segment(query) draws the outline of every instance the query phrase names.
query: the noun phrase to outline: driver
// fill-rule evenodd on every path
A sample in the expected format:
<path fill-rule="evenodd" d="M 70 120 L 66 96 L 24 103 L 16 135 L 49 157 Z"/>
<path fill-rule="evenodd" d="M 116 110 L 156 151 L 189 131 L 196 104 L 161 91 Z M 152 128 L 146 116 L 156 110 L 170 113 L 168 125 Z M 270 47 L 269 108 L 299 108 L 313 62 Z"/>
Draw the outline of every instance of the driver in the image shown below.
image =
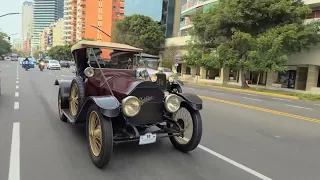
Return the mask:
<path fill-rule="evenodd" d="M 29 62 L 30 62 L 28 58 L 28 57 L 23 61 L 24 67 L 29 66 Z"/>

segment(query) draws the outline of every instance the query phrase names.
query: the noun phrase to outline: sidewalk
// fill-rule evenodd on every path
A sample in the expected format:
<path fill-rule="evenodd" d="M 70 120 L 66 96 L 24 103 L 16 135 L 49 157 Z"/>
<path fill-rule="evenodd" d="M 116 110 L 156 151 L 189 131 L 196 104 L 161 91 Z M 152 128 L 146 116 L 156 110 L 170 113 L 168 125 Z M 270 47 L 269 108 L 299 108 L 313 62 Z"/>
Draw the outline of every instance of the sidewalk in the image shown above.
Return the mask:
<path fill-rule="evenodd" d="M 239 87 L 232 86 L 230 85 L 224 86 L 217 84 L 201 82 L 196 82 L 192 80 L 183 80 L 184 84 L 189 84 L 199 86 L 212 87 L 210 88 L 222 89 L 232 91 L 243 92 L 247 93 L 263 95 L 268 96 L 278 97 L 282 98 L 293 99 L 295 100 L 304 99 L 297 95 L 297 93 L 282 91 L 272 90 L 264 88 L 258 88 L 252 87 L 249 89 L 242 89 Z"/>

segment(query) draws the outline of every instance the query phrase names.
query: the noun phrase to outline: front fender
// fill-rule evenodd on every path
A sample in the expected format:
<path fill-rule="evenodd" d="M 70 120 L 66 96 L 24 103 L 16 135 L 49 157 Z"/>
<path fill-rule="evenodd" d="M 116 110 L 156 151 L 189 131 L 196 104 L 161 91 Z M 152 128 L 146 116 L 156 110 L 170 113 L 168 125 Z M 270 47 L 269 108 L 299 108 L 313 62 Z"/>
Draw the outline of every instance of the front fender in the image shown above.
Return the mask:
<path fill-rule="evenodd" d="M 199 96 L 189 93 L 179 93 L 175 94 L 179 96 L 180 98 L 181 96 L 182 101 L 188 104 L 192 109 L 197 110 L 202 110 L 202 106 L 203 102 L 201 98 Z"/>
<path fill-rule="evenodd" d="M 118 116 L 120 112 L 120 104 L 118 100 L 113 96 L 88 96 L 82 107 L 78 116 L 77 121 L 84 122 L 86 118 L 88 108 L 93 104 L 97 105 L 100 109 L 100 111 L 104 116 L 112 118 Z"/>
<path fill-rule="evenodd" d="M 64 102 L 68 101 L 69 96 L 70 92 L 71 84 L 72 80 L 56 80 L 54 85 L 59 85 L 62 101 Z"/>

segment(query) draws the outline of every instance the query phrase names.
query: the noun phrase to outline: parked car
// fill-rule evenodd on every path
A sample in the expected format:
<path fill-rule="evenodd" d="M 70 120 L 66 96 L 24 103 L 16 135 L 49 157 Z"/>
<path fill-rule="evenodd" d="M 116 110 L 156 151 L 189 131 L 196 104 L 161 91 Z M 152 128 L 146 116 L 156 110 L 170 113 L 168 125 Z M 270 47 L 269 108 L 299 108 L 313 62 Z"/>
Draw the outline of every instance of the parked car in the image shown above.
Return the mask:
<path fill-rule="evenodd" d="M 7 61 L 10 61 L 11 59 L 11 57 L 5 57 L 6 62 Z"/>
<path fill-rule="evenodd" d="M 64 60 L 60 61 L 60 64 L 61 68 L 70 68 L 70 62 L 68 61 L 62 61 Z"/>
<path fill-rule="evenodd" d="M 55 60 L 48 60 L 47 69 L 52 70 L 56 69 L 59 70 L 61 69 L 61 67 L 59 63 L 59 61 Z"/>
<path fill-rule="evenodd" d="M 136 142 L 140 145 L 155 143 L 159 139 L 168 137 L 175 148 L 182 152 L 188 152 L 194 150 L 200 142 L 202 135 L 202 122 L 200 112 L 202 108 L 202 99 L 196 95 L 188 93 L 168 93 L 161 90 L 167 86 L 160 83 L 167 80 L 163 75 L 154 82 L 138 77 L 135 69 L 122 69 L 121 67 L 129 67 L 130 61 L 125 57 L 123 61 L 119 58 L 111 59 L 113 67 L 107 69 L 105 63 L 100 64 L 96 50 L 106 49 L 121 52 L 129 52 L 135 54 L 141 53 L 144 50 L 127 45 L 109 42 L 89 41 L 80 41 L 71 48 L 76 64 L 76 76 L 71 80 L 64 80 L 60 79 L 55 81 L 55 85 L 59 85 L 58 98 L 58 111 L 60 120 L 74 124 L 82 123 L 86 123 L 86 133 L 91 160 L 96 167 L 101 168 L 108 164 L 113 152 L 113 148 L 115 144 L 130 142 Z M 149 78 L 155 78 L 152 74 Z"/>

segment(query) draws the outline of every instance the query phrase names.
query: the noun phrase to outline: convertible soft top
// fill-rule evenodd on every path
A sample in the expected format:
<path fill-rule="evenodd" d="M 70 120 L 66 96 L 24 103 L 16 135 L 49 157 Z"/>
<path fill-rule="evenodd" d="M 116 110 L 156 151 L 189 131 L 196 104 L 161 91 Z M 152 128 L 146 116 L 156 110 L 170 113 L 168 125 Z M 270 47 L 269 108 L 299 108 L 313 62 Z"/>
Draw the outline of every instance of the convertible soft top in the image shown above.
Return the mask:
<path fill-rule="evenodd" d="M 124 44 L 122 44 L 109 42 L 91 41 L 83 40 L 79 42 L 72 46 L 71 51 L 72 52 L 75 50 L 86 48 L 97 48 L 106 49 L 122 51 L 135 52 L 141 52 L 144 50 L 139 48 L 138 48 Z"/>

